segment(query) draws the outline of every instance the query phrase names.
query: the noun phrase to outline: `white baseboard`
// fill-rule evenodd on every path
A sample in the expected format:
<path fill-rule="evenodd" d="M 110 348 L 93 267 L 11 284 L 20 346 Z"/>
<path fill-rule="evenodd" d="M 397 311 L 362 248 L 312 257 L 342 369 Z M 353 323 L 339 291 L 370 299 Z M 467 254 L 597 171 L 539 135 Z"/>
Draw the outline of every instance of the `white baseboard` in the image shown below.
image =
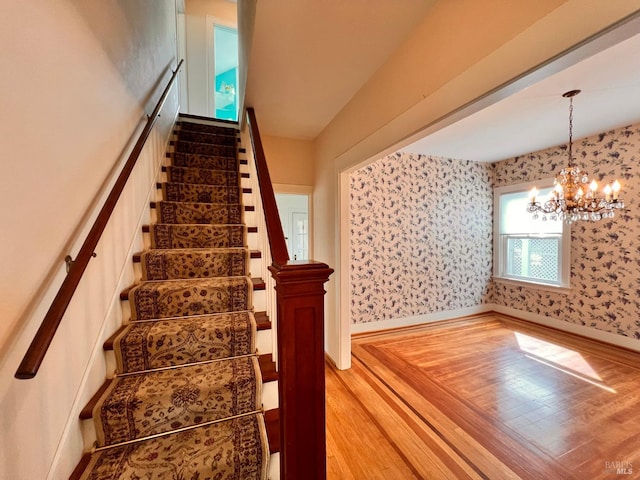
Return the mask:
<path fill-rule="evenodd" d="M 352 324 L 350 330 L 351 334 L 367 333 L 420 325 L 441 321 L 454 319 L 466 316 L 491 312 L 495 312 L 570 333 L 616 346 L 640 352 L 640 340 L 600 330 L 587 326 L 571 323 L 550 317 L 495 304 L 485 304 L 467 308 L 434 313 L 381 321 L 356 324 Z"/>
<path fill-rule="evenodd" d="M 413 326 L 451 319 L 494 311 L 495 309 L 493 304 L 488 304 L 465 308 L 414 316 L 366 323 L 352 324 L 350 330 L 351 334 L 367 333 L 377 331 Z"/>
<path fill-rule="evenodd" d="M 550 327 L 559 330 L 571 333 L 595 340 L 635 351 L 640 352 L 640 340 L 600 330 L 590 327 L 571 323 L 557 319 L 525 311 L 518 310 L 513 308 L 494 304 L 490 304 L 491 310 L 500 313 L 511 316 L 534 323 Z"/>

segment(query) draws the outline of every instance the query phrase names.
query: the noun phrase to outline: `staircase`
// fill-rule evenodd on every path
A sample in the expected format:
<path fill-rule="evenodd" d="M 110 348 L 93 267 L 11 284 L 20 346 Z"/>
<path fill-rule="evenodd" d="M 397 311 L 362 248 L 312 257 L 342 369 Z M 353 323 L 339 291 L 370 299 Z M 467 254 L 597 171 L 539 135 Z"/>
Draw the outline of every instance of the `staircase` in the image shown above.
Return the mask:
<path fill-rule="evenodd" d="M 133 258 L 140 280 L 122 295 L 126 324 L 104 344 L 116 374 L 104 384 L 81 413 L 81 418 L 94 424 L 95 447 L 84 457 L 70 478 L 75 479 L 218 479 L 233 480 L 278 478 L 277 471 L 270 474 L 270 457 L 279 450 L 279 426 L 277 399 L 277 377 L 271 355 L 270 322 L 264 312 L 254 311 L 264 281 L 251 277 L 252 259 L 259 258 L 261 252 L 248 250 L 248 235 L 256 235 L 256 230 L 244 224 L 245 212 L 253 209 L 244 205 L 241 179 L 249 174 L 241 172 L 244 160 L 239 160 L 237 130 L 182 119 L 178 124 L 168 167 L 163 167 L 167 181 L 160 184 L 161 200 L 151 204 L 153 222 L 147 229 L 148 248 Z"/>

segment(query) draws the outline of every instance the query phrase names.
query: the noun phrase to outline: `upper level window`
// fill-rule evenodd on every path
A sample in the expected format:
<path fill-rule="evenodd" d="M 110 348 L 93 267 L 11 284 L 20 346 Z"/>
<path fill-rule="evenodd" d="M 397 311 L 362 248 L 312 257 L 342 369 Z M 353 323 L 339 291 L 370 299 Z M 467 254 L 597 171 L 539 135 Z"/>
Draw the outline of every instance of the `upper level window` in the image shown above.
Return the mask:
<path fill-rule="evenodd" d="M 570 227 L 560 220 L 549 220 L 535 219 L 526 210 L 529 199 L 529 191 L 534 184 L 529 183 L 496 188 L 494 192 L 495 207 L 494 212 L 494 277 L 551 286 L 568 287 L 570 274 L 569 254 L 570 250 Z M 539 198 L 543 198 L 549 195 L 553 188 L 553 180 L 549 180 L 540 187 Z"/>

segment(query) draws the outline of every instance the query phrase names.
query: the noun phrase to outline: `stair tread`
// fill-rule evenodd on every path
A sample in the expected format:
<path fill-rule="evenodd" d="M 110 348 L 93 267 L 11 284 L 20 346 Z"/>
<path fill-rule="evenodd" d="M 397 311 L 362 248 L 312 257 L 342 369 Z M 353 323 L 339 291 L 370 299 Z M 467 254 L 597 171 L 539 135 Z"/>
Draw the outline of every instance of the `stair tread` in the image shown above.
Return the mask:
<path fill-rule="evenodd" d="M 248 248 L 238 247 L 230 247 L 226 248 L 200 248 L 178 249 L 151 249 L 144 252 L 140 255 L 140 259 L 143 281 L 150 280 L 189 279 L 244 276 L 249 274 L 249 262 L 251 253 Z"/>
<path fill-rule="evenodd" d="M 211 247 L 215 248 L 226 247 L 243 247 L 247 245 L 246 236 L 248 232 L 246 226 L 242 224 L 189 224 L 185 223 L 173 224 L 156 223 L 150 227 L 151 241 L 152 248 L 200 248 Z"/>
<path fill-rule="evenodd" d="M 272 358 L 272 354 L 267 354 L 259 355 L 258 360 L 262 377 L 264 383 L 278 380 L 278 374 L 276 369 L 276 365 Z"/>
<path fill-rule="evenodd" d="M 178 133 L 179 140 L 184 141 L 189 141 L 208 144 L 219 145 L 228 145 L 233 146 L 237 144 L 237 137 L 235 134 L 231 135 L 218 134 L 212 133 L 191 131 L 187 129 Z"/>
<path fill-rule="evenodd" d="M 271 328 L 271 322 L 266 312 L 264 311 L 254 312 L 254 317 L 256 321 L 258 331 L 263 330 L 267 330 Z"/>
<path fill-rule="evenodd" d="M 232 204 L 228 202 L 220 203 L 203 202 L 183 201 L 178 201 L 163 200 L 159 201 L 154 201 L 150 202 L 150 208 L 157 208 L 162 204 L 169 205 L 183 205 L 188 206 L 199 207 L 206 206 L 206 208 L 226 207 L 238 205 L 242 205 L 240 203 Z"/>
<path fill-rule="evenodd" d="M 279 413 L 279 409 L 272 409 L 265 412 L 264 416 L 265 420 L 270 452 L 272 454 L 280 452 L 280 432 Z"/>
<path fill-rule="evenodd" d="M 78 417 L 82 420 L 87 420 L 92 418 L 93 413 L 93 409 L 109 386 L 111 382 L 110 378 L 105 380 L 105 381 L 81 411 Z"/>
<path fill-rule="evenodd" d="M 234 157 L 198 154 L 179 152 L 172 152 L 167 154 L 167 158 L 171 159 L 171 165 L 175 166 L 204 168 L 221 169 L 225 170 L 230 169 L 237 169 L 239 165 L 243 165 L 243 160 L 239 160 Z"/>
<path fill-rule="evenodd" d="M 99 446 L 111 445 L 212 421 L 219 420 L 260 410 L 262 402 L 259 360 L 254 356 L 215 360 L 211 362 L 185 365 L 174 368 L 139 372 L 114 378 L 93 408 L 94 420 Z"/>
<path fill-rule="evenodd" d="M 274 381 L 278 379 L 277 372 L 275 368 L 275 362 L 272 362 L 272 354 L 264 354 L 257 357 L 259 369 L 261 374 L 263 383 Z M 101 386 L 80 412 L 79 417 L 82 420 L 89 420 L 92 418 L 94 409 L 104 394 L 107 389 L 115 380 L 113 379 L 106 379 L 102 386 Z M 191 375 L 194 370 L 197 370 L 199 365 L 206 364 L 203 362 L 188 364 L 182 367 L 187 374 Z M 218 361 L 228 361 L 238 357 L 229 357 L 222 359 L 218 359 Z M 141 375 L 146 374 L 149 372 L 143 371 L 130 374 L 132 375 Z M 210 363 L 216 363 L 214 361 Z"/>
<path fill-rule="evenodd" d="M 169 142 L 174 148 L 176 152 L 221 156 L 236 157 L 237 153 L 237 147 L 234 145 L 216 145 L 205 143 L 192 142 L 181 140 Z"/>
<path fill-rule="evenodd" d="M 163 318 L 246 310 L 252 308 L 252 291 L 257 287 L 252 287 L 253 280 L 245 276 L 223 277 L 142 281 L 131 289 L 128 294 L 132 319 L 146 319 Z"/>
<path fill-rule="evenodd" d="M 242 212 L 243 208 L 240 203 L 221 203 L 197 202 L 159 201 L 161 202 L 150 202 L 151 208 L 157 210 L 158 223 L 165 224 L 211 224 L 215 225 L 236 224 L 242 224 Z M 247 207 L 244 207 L 245 212 Z"/>
<path fill-rule="evenodd" d="M 152 252 L 158 251 L 156 252 L 179 254 L 183 254 L 187 255 L 191 253 L 204 252 L 216 252 L 223 253 L 229 251 L 244 251 L 248 249 L 245 247 L 202 247 L 198 248 L 186 248 L 164 249 L 148 249 L 142 252 L 134 253 L 132 257 L 134 263 L 140 263 L 143 253 Z M 251 250 L 249 255 L 253 255 L 255 251 L 261 254 L 258 250 Z"/>
<path fill-rule="evenodd" d="M 258 291 L 266 289 L 266 283 L 262 278 L 258 277 L 252 277 L 251 280 L 253 287 L 253 289 Z M 121 301 L 129 300 L 129 293 L 135 286 L 141 284 L 137 284 L 126 288 L 121 292 L 120 297 Z M 145 281 L 148 282 L 160 282 L 160 279 L 155 281 Z M 201 279 L 184 279 L 187 280 L 192 280 L 196 281 Z M 164 280 L 167 281 L 179 281 L 177 280 Z"/>
<path fill-rule="evenodd" d="M 265 478 L 269 455 L 268 442 L 264 416 L 258 413 L 192 428 L 184 432 L 175 432 L 127 445 L 114 447 L 96 452 L 91 458 L 86 468 L 94 478 L 171 478 L 175 468 L 176 452 L 175 445 L 178 443 L 183 473 L 190 478 Z M 219 460 L 212 463 L 210 455 L 202 455 L 204 445 L 208 450 L 218 452 Z"/>
<path fill-rule="evenodd" d="M 172 182 L 192 184 L 199 184 L 215 186 L 223 186 L 238 185 L 238 170 L 222 170 L 206 168 L 167 166 L 162 169 L 167 172 L 168 179 Z M 245 174 L 240 174 L 241 177 Z"/>
<path fill-rule="evenodd" d="M 239 184 L 229 185 L 210 185 L 199 183 L 188 183 L 169 181 L 156 184 L 163 192 L 163 199 L 171 201 L 187 201 L 217 203 L 239 203 L 241 193 Z"/>
<path fill-rule="evenodd" d="M 104 342 L 103 346 L 104 350 L 113 350 L 116 342 L 121 335 L 134 328 L 138 330 L 135 335 L 140 336 L 144 332 L 147 336 L 150 332 L 150 327 L 161 322 L 194 322 L 202 325 L 198 326 L 200 330 L 206 329 L 207 326 L 214 329 L 221 323 L 235 322 L 239 321 L 252 323 L 254 321 L 256 330 L 263 330 L 271 327 L 271 323 L 266 315 L 259 316 L 260 312 L 255 313 L 248 311 L 225 312 L 203 315 L 185 316 L 169 318 L 144 320 L 133 320 L 122 326 Z M 245 350 L 226 356 L 233 356 L 249 354 L 255 352 L 255 344 L 252 342 L 250 346 Z M 227 325 L 224 325 L 225 330 L 231 328 Z M 173 328 L 180 329 L 179 324 Z M 156 325 L 157 329 L 163 327 Z M 220 336 L 217 332 L 215 336 Z M 191 325 L 189 328 L 194 329 Z M 167 333 L 165 328 L 164 334 Z"/>
<path fill-rule="evenodd" d="M 119 330 L 111 345 L 105 345 L 105 348 L 112 348 L 116 359 L 117 372 L 133 372 L 239 356 L 255 354 L 256 348 L 256 334 L 258 327 L 253 313 L 249 311 L 243 312 L 224 312 L 216 314 L 179 317 L 131 322 Z"/>

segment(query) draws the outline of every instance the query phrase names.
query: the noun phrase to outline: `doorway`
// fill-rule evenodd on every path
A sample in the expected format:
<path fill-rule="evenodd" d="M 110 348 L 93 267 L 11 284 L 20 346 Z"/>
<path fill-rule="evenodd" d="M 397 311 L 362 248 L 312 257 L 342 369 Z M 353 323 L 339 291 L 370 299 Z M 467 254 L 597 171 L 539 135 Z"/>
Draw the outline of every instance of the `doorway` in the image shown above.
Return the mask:
<path fill-rule="evenodd" d="M 309 213 L 309 196 L 305 194 L 277 193 L 275 195 L 279 213 L 287 245 L 288 252 L 291 260 L 308 260 L 310 256 Z"/>
<path fill-rule="evenodd" d="M 208 94 L 208 115 L 217 119 L 232 121 L 238 121 L 238 67 L 239 63 L 238 50 L 238 33 L 236 28 L 228 25 L 222 25 L 209 16 L 208 29 L 209 40 L 208 42 L 209 58 L 207 90 Z"/>

